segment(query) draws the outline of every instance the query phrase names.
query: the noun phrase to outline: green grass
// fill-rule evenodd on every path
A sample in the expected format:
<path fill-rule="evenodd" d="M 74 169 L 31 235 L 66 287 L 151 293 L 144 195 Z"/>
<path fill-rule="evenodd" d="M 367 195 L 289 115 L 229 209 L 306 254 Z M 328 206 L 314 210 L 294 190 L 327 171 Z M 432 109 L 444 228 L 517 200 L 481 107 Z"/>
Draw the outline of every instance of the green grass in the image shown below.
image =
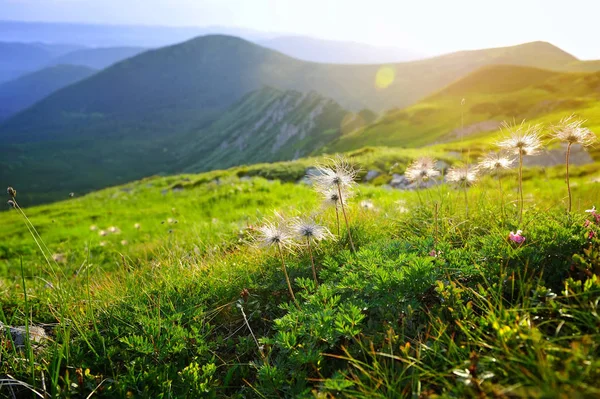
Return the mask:
<path fill-rule="evenodd" d="M 562 73 L 526 67 L 496 65 L 483 68 L 452 84 L 438 92 L 405 109 L 389 111 L 376 122 L 341 137 L 326 147 L 324 151 L 346 151 L 367 145 L 411 148 L 443 142 L 452 142 L 451 147 L 462 141 L 470 146 L 482 142 L 489 143 L 499 135 L 498 128 L 493 126 L 486 131 L 471 133 L 460 133 L 463 123 L 466 128 L 477 123 L 527 120 L 533 123 L 542 123 L 548 126 L 573 113 L 588 120 L 587 126 L 597 133 L 600 129 L 597 86 L 600 82 L 600 73 Z"/>
<path fill-rule="evenodd" d="M 494 179 L 487 177 L 469 191 L 470 215 L 466 220 L 462 194 L 444 185 L 420 192 L 403 192 L 361 185 L 348 213 L 358 253 L 351 254 L 344 228 L 339 240 L 322 243 L 316 253 L 321 287 L 315 289 L 308 255 L 302 247 L 284 255 L 301 310 L 291 304 L 276 252 L 252 246 L 253 229 L 276 210 L 287 216 L 305 215 L 319 210 L 319 198 L 308 186 L 257 177 L 240 179 L 239 175 L 273 175 L 295 181 L 294 162 L 202 174 L 152 178 L 50 205 L 24 209 L 52 253 L 64 255 L 65 262 L 46 264 L 16 210 L 0 213 L 0 268 L 1 321 L 9 325 L 46 323 L 52 339 L 40 348 L 15 349 L 5 337 L 0 348 L 0 375 L 7 374 L 55 397 L 85 397 L 91 393 L 103 397 L 350 397 L 354 398 L 435 396 L 448 397 L 594 397 L 600 393 L 597 383 L 600 363 L 598 303 L 600 296 L 600 241 L 588 239 L 590 228 L 600 230 L 600 226 L 584 227 L 585 212 L 600 195 L 600 185 L 588 183 L 599 171 L 590 166 L 573 168 L 574 212 L 566 216 L 562 168 L 528 169 L 525 175 L 526 210 L 523 224 L 518 227 L 514 173 L 504 176 L 503 202 Z M 368 148 L 354 156 L 366 168 L 414 153 Z M 335 215 L 330 211 L 317 212 L 319 220 L 335 232 Z M 521 228 L 527 239 L 521 247 L 507 240 L 508 233 Z M 118 227 L 121 233 L 101 236 L 89 226 Z M 366 198 L 374 203 L 376 211 L 364 210 L 357 205 Z M 14 386 L 14 393 L 27 398 L 29 390 Z M 432 248 L 441 254 L 431 257 Z"/>

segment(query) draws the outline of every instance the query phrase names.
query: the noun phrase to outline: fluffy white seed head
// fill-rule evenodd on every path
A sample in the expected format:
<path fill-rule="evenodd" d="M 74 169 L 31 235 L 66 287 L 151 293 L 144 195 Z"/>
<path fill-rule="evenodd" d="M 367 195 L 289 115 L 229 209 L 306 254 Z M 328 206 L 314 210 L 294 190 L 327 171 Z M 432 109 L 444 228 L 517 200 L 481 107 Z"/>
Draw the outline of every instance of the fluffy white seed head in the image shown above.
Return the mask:
<path fill-rule="evenodd" d="M 559 124 L 552 127 L 553 134 L 552 134 L 555 139 L 571 144 L 579 144 L 585 147 L 592 145 L 597 139 L 594 133 L 587 128 L 582 126 L 586 121 L 579 119 L 577 119 L 572 115 L 562 119 Z"/>
<path fill-rule="evenodd" d="M 372 201 L 368 200 L 364 200 L 360 202 L 360 207 L 363 209 L 367 211 L 374 211 L 376 210 L 375 206 Z"/>
<path fill-rule="evenodd" d="M 332 188 L 325 190 L 321 191 L 323 198 L 323 207 L 338 207 L 342 205 L 346 206 L 348 201 L 352 196 L 352 192 L 341 188 L 342 197 L 340 199 L 339 191 L 341 191 L 336 188 Z"/>
<path fill-rule="evenodd" d="M 259 246 L 263 247 L 280 246 L 287 249 L 293 245 L 293 235 L 291 230 L 289 224 L 285 222 L 281 216 L 277 214 L 276 217 L 277 220 L 273 222 L 267 221 L 260 227 L 258 229 L 259 237 L 257 238 Z"/>
<path fill-rule="evenodd" d="M 504 140 L 497 143 L 498 147 L 507 152 L 517 155 L 534 155 L 538 153 L 542 146 L 540 137 L 541 125 L 529 125 L 525 126 L 523 122 L 518 125 L 510 125 L 505 122 L 503 125 L 504 129 L 510 132 L 510 136 Z"/>
<path fill-rule="evenodd" d="M 464 166 L 459 166 L 450 168 L 446 177 L 447 181 L 459 187 L 468 187 L 472 185 L 477 181 L 478 173 L 478 169 L 467 165 Z"/>
<path fill-rule="evenodd" d="M 315 241 L 321 241 L 326 239 L 330 239 L 334 238 L 333 234 L 324 226 L 317 224 L 314 220 L 310 219 L 303 219 L 297 218 L 292 221 L 291 228 L 293 233 L 298 240 L 305 242 L 306 240 Z"/>
<path fill-rule="evenodd" d="M 313 182 L 316 189 L 321 192 L 334 188 L 336 189 L 339 187 L 347 190 L 347 191 L 351 190 L 356 183 L 355 179 L 358 171 L 344 158 L 340 156 L 332 160 L 332 167 L 320 165 L 316 166 L 318 174 L 314 175 L 310 177 Z"/>
<path fill-rule="evenodd" d="M 414 182 L 421 183 L 427 181 L 440 175 L 440 172 L 435 168 L 436 161 L 429 157 L 423 157 L 416 160 L 409 165 L 405 172 L 405 176 L 409 181 Z"/>
<path fill-rule="evenodd" d="M 490 153 L 487 155 L 479 162 L 479 168 L 494 172 L 495 171 L 499 171 L 505 169 L 510 169 L 514 164 L 515 160 L 513 157 L 505 155 L 501 153 L 495 152 L 497 153 Z"/>

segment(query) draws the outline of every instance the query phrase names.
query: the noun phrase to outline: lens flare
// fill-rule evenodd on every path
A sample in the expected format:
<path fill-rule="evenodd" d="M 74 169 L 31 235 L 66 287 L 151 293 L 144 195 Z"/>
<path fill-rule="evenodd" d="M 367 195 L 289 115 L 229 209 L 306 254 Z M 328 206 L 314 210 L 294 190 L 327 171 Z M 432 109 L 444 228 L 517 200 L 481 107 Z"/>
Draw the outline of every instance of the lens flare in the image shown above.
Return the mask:
<path fill-rule="evenodd" d="M 395 76 L 395 70 L 390 67 L 385 66 L 380 68 L 377 72 L 375 78 L 375 83 L 376 87 L 380 89 L 384 89 L 390 86 L 394 82 Z"/>

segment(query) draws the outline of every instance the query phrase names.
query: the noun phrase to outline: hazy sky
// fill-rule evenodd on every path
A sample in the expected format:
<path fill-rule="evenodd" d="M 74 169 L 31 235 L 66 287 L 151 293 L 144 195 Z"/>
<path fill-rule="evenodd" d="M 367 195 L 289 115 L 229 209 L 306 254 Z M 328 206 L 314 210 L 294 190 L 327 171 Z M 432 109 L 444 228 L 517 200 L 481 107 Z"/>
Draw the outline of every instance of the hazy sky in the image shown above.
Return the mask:
<path fill-rule="evenodd" d="M 460 50 L 508 45 L 537 40 L 548 41 L 581 58 L 600 58 L 600 28 L 598 24 L 600 13 L 600 0 L 288 0 L 0 0 L 0 19 L 19 20 L 86 22 L 121 24 L 186 25 L 204 26 L 215 25 L 244 27 L 259 30 L 307 35 L 329 39 L 357 41 L 381 45 L 392 45 L 431 54 Z"/>

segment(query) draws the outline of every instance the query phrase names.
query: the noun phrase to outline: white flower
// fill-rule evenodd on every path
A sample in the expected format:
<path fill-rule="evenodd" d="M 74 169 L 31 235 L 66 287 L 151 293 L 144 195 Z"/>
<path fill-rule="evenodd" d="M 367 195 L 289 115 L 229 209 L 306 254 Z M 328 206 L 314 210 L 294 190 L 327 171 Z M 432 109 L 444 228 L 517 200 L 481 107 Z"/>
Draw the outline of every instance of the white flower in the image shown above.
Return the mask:
<path fill-rule="evenodd" d="M 523 122 L 519 125 L 511 125 L 504 123 L 503 127 L 511 132 L 510 137 L 497 143 L 500 148 L 516 155 L 536 155 L 542 146 L 540 135 L 541 125 L 531 125 L 525 126 Z"/>
<path fill-rule="evenodd" d="M 591 206 L 593 207 L 590 209 L 584 211 L 587 213 L 596 213 L 596 209 L 595 206 Z"/>
<path fill-rule="evenodd" d="M 91 231 L 95 231 L 99 228 L 95 225 L 91 225 L 90 228 Z"/>
<path fill-rule="evenodd" d="M 134 226 L 135 229 L 139 230 L 141 227 L 140 223 L 135 223 Z"/>
<path fill-rule="evenodd" d="M 595 134 L 588 129 L 581 126 L 586 122 L 580 119 L 575 119 L 574 115 L 562 119 L 559 124 L 552 127 L 553 133 L 553 137 L 559 140 L 572 144 L 579 144 L 585 147 L 593 144 L 596 140 Z"/>
<path fill-rule="evenodd" d="M 310 177 L 318 191 L 323 192 L 335 188 L 344 188 L 348 191 L 356 184 L 355 179 L 358 171 L 342 157 L 337 157 L 333 162 L 333 167 L 319 166 L 315 167 L 318 173 Z"/>
<path fill-rule="evenodd" d="M 436 177 L 440 175 L 440 173 L 435 167 L 436 162 L 434 159 L 427 157 L 423 157 L 416 160 L 408 166 L 405 172 L 405 176 L 409 181 L 421 183 L 428 180 Z"/>
<path fill-rule="evenodd" d="M 500 153 L 489 153 L 480 161 L 479 166 L 480 168 L 489 170 L 490 171 L 498 171 L 504 169 L 508 169 L 512 167 L 515 161 L 513 157 L 506 156 Z"/>
<path fill-rule="evenodd" d="M 297 218 L 292 221 L 291 229 L 295 236 L 300 240 L 304 241 L 308 240 L 315 241 L 321 241 L 321 240 L 334 238 L 333 234 L 324 226 L 317 224 L 314 220 L 310 219 L 303 219 Z"/>
<path fill-rule="evenodd" d="M 326 207 L 336 207 L 342 205 L 346 206 L 348 200 L 352 195 L 352 193 L 348 191 L 341 189 L 342 195 L 341 202 L 340 199 L 339 192 L 337 188 L 331 188 L 321 192 L 324 199 L 322 204 Z"/>
<path fill-rule="evenodd" d="M 472 168 L 468 165 L 455 167 L 450 168 L 447 175 L 447 181 L 461 187 L 468 187 L 475 183 L 477 179 L 477 175 L 478 171 L 476 168 Z"/>
<path fill-rule="evenodd" d="M 106 236 L 108 234 L 105 230 L 101 230 L 97 233 L 101 236 Z"/>
<path fill-rule="evenodd" d="M 113 234 L 120 234 L 120 232 L 121 232 L 119 228 L 115 226 L 112 226 L 108 228 L 108 231 Z"/>
<path fill-rule="evenodd" d="M 360 207 L 362 208 L 369 211 L 374 211 L 375 209 L 375 207 L 372 201 L 368 200 L 363 200 L 362 202 L 361 200 Z"/>
<path fill-rule="evenodd" d="M 257 229 L 261 237 L 258 237 L 259 245 L 263 247 L 268 247 L 276 245 L 287 248 L 293 245 L 292 238 L 293 240 L 293 235 L 288 224 L 283 219 L 280 215 L 276 214 L 277 219 L 280 219 L 276 222 L 272 222 L 268 221 L 264 223 L 265 224 Z"/>

